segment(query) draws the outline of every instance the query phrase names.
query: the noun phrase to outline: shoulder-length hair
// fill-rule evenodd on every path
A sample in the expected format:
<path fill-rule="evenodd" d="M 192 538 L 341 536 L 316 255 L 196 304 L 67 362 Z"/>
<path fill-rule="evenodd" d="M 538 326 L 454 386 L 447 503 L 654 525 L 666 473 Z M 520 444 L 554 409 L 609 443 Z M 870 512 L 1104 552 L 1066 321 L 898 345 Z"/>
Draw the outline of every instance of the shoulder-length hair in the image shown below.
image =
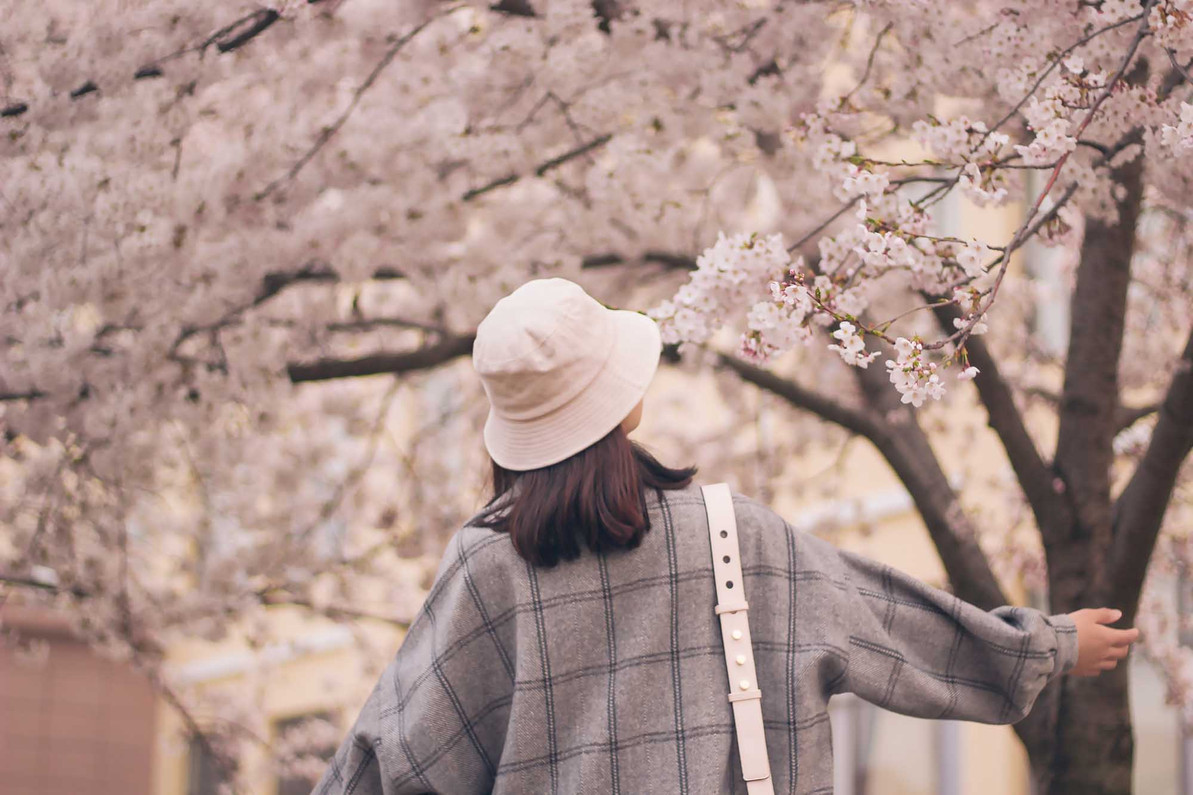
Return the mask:
<path fill-rule="evenodd" d="M 647 489 L 680 489 L 690 484 L 697 467 L 674 469 L 663 465 L 646 450 L 629 439 L 619 426 L 593 445 L 556 464 L 528 471 L 512 471 L 492 462 L 493 496 L 471 524 L 508 533 L 518 554 L 532 564 L 547 567 L 578 557 L 584 546 L 595 552 L 616 548 L 634 549 L 651 528 L 645 496 Z"/>

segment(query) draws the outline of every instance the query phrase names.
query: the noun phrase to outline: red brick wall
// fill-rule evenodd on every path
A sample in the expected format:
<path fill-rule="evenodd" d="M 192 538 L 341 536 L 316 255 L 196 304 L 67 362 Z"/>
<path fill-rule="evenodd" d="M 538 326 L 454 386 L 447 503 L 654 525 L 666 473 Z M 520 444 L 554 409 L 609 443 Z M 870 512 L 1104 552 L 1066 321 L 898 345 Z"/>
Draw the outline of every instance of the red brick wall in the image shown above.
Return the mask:
<path fill-rule="evenodd" d="M 155 699 L 149 684 L 127 666 L 100 658 L 65 632 L 63 622 L 44 612 L 32 612 L 8 605 L 0 616 L 6 626 L 17 626 L 23 637 L 41 637 L 49 643 L 49 658 L 38 668 L 18 661 L 10 650 L 0 647 L 0 789 L 7 795 L 138 795 L 150 793 L 154 733 Z"/>

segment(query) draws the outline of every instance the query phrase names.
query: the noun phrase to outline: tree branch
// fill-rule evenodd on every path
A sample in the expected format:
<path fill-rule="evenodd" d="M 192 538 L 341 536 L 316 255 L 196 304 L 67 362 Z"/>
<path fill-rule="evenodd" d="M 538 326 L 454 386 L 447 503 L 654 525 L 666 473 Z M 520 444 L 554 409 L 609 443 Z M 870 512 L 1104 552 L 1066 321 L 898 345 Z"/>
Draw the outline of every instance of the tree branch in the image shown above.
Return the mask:
<path fill-rule="evenodd" d="M 888 385 L 884 370 L 856 368 L 868 405 L 866 410 L 850 407 L 800 386 L 773 373 L 722 354 L 718 360 L 747 381 L 780 397 L 797 407 L 808 411 L 868 439 L 885 458 L 910 494 L 938 551 L 955 592 L 962 599 L 988 610 L 1006 604 L 1007 600 L 978 544 L 973 530 L 911 409 L 900 404 L 898 395 Z"/>
<path fill-rule="evenodd" d="M 532 18 L 536 16 L 536 12 L 527 0 L 500 0 L 500 2 L 490 5 L 490 10 L 514 16 L 530 17 Z"/>
<path fill-rule="evenodd" d="M 323 263 L 313 261 L 293 272 L 270 272 L 264 276 L 260 290 L 246 302 L 231 308 L 215 321 L 195 326 L 183 326 L 171 346 L 167 355 L 173 358 L 185 342 L 195 335 L 219 330 L 238 320 L 245 312 L 260 306 L 274 297 L 291 284 L 304 281 L 339 281 L 338 275 Z"/>
<path fill-rule="evenodd" d="M 0 572 L 0 583 L 7 586 L 25 588 L 56 593 L 66 592 L 77 598 L 86 598 L 90 596 L 89 592 L 77 586 L 65 588 L 55 583 L 36 579 L 29 576 L 23 576 Z"/>
<path fill-rule="evenodd" d="M 1130 427 L 1140 420 L 1153 414 L 1160 410 L 1162 404 L 1149 404 L 1144 406 L 1130 407 L 1120 405 L 1116 408 L 1115 417 L 1115 426 L 1116 430 L 1115 435 Z"/>
<path fill-rule="evenodd" d="M 643 262 L 658 264 L 662 265 L 669 269 L 690 270 L 697 270 L 697 265 L 695 259 L 689 255 L 659 251 L 646 251 L 641 258 Z M 617 253 L 596 254 L 583 257 L 581 264 L 581 269 L 591 269 L 628 264 L 632 261 Z"/>
<path fill-rule="evenodd" d="M 612 139 L 612 134 L 603 134 L 556 157 L 547 160 L 535 167 L 533 174 L 540 177 L 554 169 L 605 145 Z M 512 173 L 496 179 L 482 186 L 467 191 L 461 196 L 461 201 L 467 202 L 494 190 L 498 188 L 514 184 L 521 180 L 523 175 Z"/>
<path fill-rule="evenodd" d="M 998 436 L 1035 517 L 1046 547 L 1059 540 L 1071 525 L 1072 517 L 1064 498 L 1053 489 L 1055 476 L 1038 451 L 1015 404 L 1011 388 L 999 371 L 997 364 L 984 341 L 972 336 L 966 346 L 969 361 L 980 370 L 974 382 L 988 415 L 988 424 Z M 934 307 L 934 312 L 941 327 L 949 334 L 954 330 L 954 321 L 963 318 L 959 308 L 952 303 Z"/>
<path fill-rule="evenodd" d="M 142 66 L 133 73 L 132 80 L 137 81 L 165 76 L 160 64 L 192 52 L 204 53 L 213 43 L 221 54 L 238 50 L 271 27 L 280 17 L 279 11 L 268 8 L 259 8 L 220 28 L 198 44 L 186 46 L 174 52 Z M 0 109 L 0 118 L 17 117 L 29 111 L 29 103 L 19 100 Z M 99 91 L 100 87 L 94 80 L 88 79 L 69 93 L 70 99 L 75 100 Z M 312 5 L 323 0 L 307 0 Z"/>
<path fill-rule="evenodd" d="M 928 530 L 957 596 L 986 610 L 1007 604 L 1007 599 L 978 543 L 976 530 L 965 513 L 912 407 L 902 404 L 900 396 L 890 385 L 885 368 L 854 368 L 854 375 L 871 411 L 883 420 L 878 434 L 871 439 L 908 490 Z"/>
<path fill-rule="evenodd" d="M 224 53 L 238 49 L 266 30 L 276 22 L 280 16 L 276 10 L 267 8 L 261 8 L 251 14 L 243 20 L 213 36 L 208 43 L 215 43 L 219 52 Z M 238 30 L 242 23 L 246 23 L 242 29 Z"/>
<path fill-rule="evenodd" d="M 407 352 L 377 354 L 355 359 L 325 359 L 307 363 L 291 363 L 287 365 L 287 372 L 292 383 L 297 383 L 390 373 L 394 374 L 433 368 L 470 353 L 475 337 L 474 333 L 458 336 L 448 337 L 432 345 Z"/>
<path fill-rule="evenodd" d="M 150 680 L 167 703 L 173 708 L 187 728 L 188 736 L 200 744 L 204 752 L 218 769 L 222 784 L 226 785 L 233 795 L 239 795 L 240 791 L 234 784 L 237 762 L 215 746 L 181 698 L 167 682 L 161 672 L 151 668 L 148 672 Z"/>
<path fill-rule="evenodd" d="M 1137 21 L 1144 20 L 1144 29 L 1146 29 L 1146 20 L 1151 3 L 1141 14 L 1119 20 L 1109 25 L 1098 29 L 1092 33 L 1085 36 L 1054 56 L 1050 61 L 1048 68 L 1041 73 L 1033 84 L 1016 105 L 1009 110 L 1003 117 L 990 128 L 983 140 L 1006 124 L 1029 100 L 1052 72 L 1069 54 L 1098 36 Z M 1134 44 L 1138 45 L 1138 36 Z"/>
<path fill-rule="evenodd" d="M 0 392 L 0 403 L 12 401 L 32 401 L 47 396 L 47 393 L 35 388 L 29 390 L 18 392 Z"/>
<path fill-rule="evenodd" d="M 244 313 L 267 302 L 292 285 L 306 283 L 337 283 L 341 281 L 339 274 L 326 263 L 313 260 L 295 271 L 272 271 L 265 274 L 258 291 L 248 300 L 227 310 L 219 318 L 207 323 L 182 327 L 168 352 L 169 356 L 181 361 L 177 351 L 188 340 L 199 334 L 216 332 L 239 321 Z M 424 363 L 422 351 L 393 354 L 384 354 L 348 361 L 329 359 L 311 363 L 291 363 L 288 368 L 293 382 L 371 375 L 386 372 L 398 372 L 435 366 L 444 363 L 432 357 L 429 364 Z M 659 251 L 647 251 L 638 261 L 613 252 L 588 256 L 582 259 L 581 269 L 596 269 L 630 264 L 639 261 L 661 265 L 666 269 L 692 270 L 696 268 L 695 260 L 687 254 Z M 375 318 L 329 324 L 329 331 L 367 331 L 380 327 L 409 327 L 444 335 L 444 330 L 399 318 Z M 0 402 L 33 401 L 49 397 L 50 393 L 34 388 L 0 392 Z M 406 278 L 406 274 L 394 266 L 380 266 L 368 277 L 375 280 L 393 280 Z M 109 324 L 96 334 L 97 340 L 118 327 Z M 398 370 L 386 369 L 388 362 L 395 362 L 402 368 Z M 468 351 L 460 347 L 458 356 L 470 351 L 470 341 Z M 121 330 L 140 330 L 135 327 L 125 326 Z M 462 344 L 462 337 L 450 335 Z"/>
<path fill-rule="evenodd" d="M 1190 75 L 1189 66 L 1182 66 L 1176 59 L 1176 54 L 1174 50 L 1170 48 L 1164 48 L 1168 56 L 1174 71 L 1182 80 L 1193 83 L 1193 76 Z"/>
<path fill-rule="evenodd" d="M 732 370 L 743 380 L 782 398 L 792 405 L 805 410 L 863 437 L 870 438 L 879 432 L 878 425 L 873 418 L 860 410 L 846 405 L 827 396 L 805 388 L 766 369 L 758 367 L 728 354 L 718 353 L 718 365 Z"/>
<path fill-rule="evenodd" d="M 1171 498 L 1179 470 L 1193 447 L 1193 330 L 1191 332 L 1160 410 L 1159 417 L 1147 450 L 1127 485 L 1115 503 L 1113 519 L 1113 538 L 1107 577 L 1112 586 L 1111 603 L 1124 611 L 1124 621 L 1130 622 L 1137 610 L 1140 591 L 1162 522 Z"/>
<path fill-rule="evenodd" d="M 371 612 L 338 605 L 316 605 L 308 599 L 297 597 L 285 592 L 270 589 L 258 593 L 261 603 L 268 606 L 290 606 L 301 607 L 313 613 L 333 619 L 365 620 L 383 622 L 404 630 L 409 628 L 409 622 L 392 615 Z"/>
<path fill-rule="evenodd" d="M 1059 410 L 1059 430 L 1054 466 L 1066 489 L 1067 500 L 1076 520 L 1065 542 L 1047 548 L 1051 588 L 1056 606 L 1071 608 L 1092 588 L 1091 598 L 1098 598 L 1101 583 L 1091 582 L 1090 572 L 1095 572 L 1095 580 L 1105 573 L 1104 558 L 1110 545 L 1111 527 L 1110 471 L 1114 456 L 1112 442 L 1117 432 L 1116 414 L 1119 402 L 1118 367 L 1122 346 L 1131 261 L 1143 191 L 1143 158 L 1137 158 L 1112 170 L 1112 180 L 1123 189 L 1117 204 L 1119 222 L 1113 226 L 1095 220 L 1087 227 L 1078 268 L 1063 388 Z"/>
<path fill-rule="evenodd" d="M 1140 406 L 1128 406 L 1120 404 L 1115 409 L 1115 435 L 1128 428 L 1140 420 L 1158 411 L 1161 406 L 1157 402 Z M 1049 402 L 1054 408 L 1060 405 L 1061 397 L 1050 390 L 1037 386 L 1029 386 L 1024 389 L 1025 394 L 1030 394 Z"/>

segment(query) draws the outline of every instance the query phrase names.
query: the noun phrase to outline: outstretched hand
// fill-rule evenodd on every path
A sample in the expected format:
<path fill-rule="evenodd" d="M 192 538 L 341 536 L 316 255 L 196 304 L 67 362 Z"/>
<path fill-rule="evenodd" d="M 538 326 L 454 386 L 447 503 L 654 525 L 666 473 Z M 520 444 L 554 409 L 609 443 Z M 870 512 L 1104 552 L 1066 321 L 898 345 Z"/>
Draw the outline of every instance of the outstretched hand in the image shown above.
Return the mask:
<path fill-rule="evenodd" d="M 1077 627 L 1079 648 L 1078 661 L 1070 673 L 1076 676 L 1096 676 L 1105 671 L 1114 669 L 1119 661 L 1127 656 L 1131 644 L 1139 638 L 1139 630 L 1135 628 L 1117 629 L 1107 626 L 1122 617 L 1121 610 L 1107 608 L 1077 610 L 1069 614 Z"/>

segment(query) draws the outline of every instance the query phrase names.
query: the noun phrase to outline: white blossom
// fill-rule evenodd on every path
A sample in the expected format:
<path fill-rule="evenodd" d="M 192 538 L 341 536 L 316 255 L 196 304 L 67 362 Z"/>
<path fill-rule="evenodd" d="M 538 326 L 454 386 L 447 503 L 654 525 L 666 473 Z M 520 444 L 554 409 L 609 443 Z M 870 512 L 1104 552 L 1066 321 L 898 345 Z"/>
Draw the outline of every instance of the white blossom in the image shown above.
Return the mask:
<path fill-rule="evenodd" d="M 927 360 L 923 352 L 923 343 L 900 337 L 895 341 L 896 359 L 886 361 L 890 381 L 901 395 L 901 402 L 919 408 L 928 397 L 938 401 L 944 394 L 945 388 L 943 383 L 935 372 L 936 364 Z"/>
<path fill-rule="evenodd" d="M 971 242 L 957 252 L 956 257 L 958 263 L 969 278 L 975 278 L 985 273 L 984 262 L 985 248 L 975 243 Z"/>
<path fill-rule="evenodd" d="M 864 339 L 856 333 L 856 327 L 851 323 L 843 321 L 838 329 L 831 335 L 840 341 L 840 344 L 829 344 L 828 349 L 837 351 L 845 363 L 865 369 L 879 355 L 878 351 L 866 354 Z"/>
<path fill-rule="evenodd" d="M 1193 150 L 1193 103 L 1181 102 L 1179 123 L 1175 125 L 1165 124 L 1161 131 L 1161 139 L 1165 145 L 1180 151 Z"/>

